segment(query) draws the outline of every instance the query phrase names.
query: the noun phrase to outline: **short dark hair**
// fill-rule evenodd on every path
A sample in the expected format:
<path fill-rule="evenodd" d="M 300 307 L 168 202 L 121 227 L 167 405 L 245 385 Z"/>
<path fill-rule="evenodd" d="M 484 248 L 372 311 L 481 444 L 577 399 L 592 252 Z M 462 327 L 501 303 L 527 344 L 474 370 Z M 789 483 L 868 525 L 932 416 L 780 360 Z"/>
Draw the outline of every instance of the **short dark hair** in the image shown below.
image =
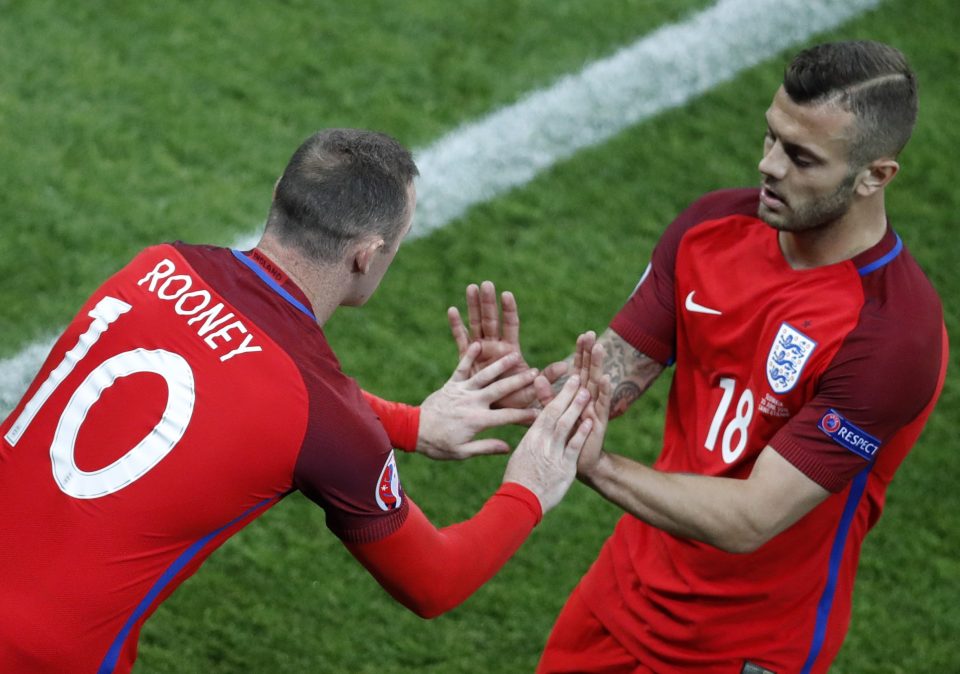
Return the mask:
<path fill-rule="evenodd" d="M 786 67 L 783 84 L 786 92 L 793 101 L 801 104 L 835 102 L 855 116 L 857 129 L 851 145 L 850 163 L 859 166 L 884 156 L 896 157 L 909 140 L 916 120 L 918 107 L 918 88 L 916 76 L 902 53 L 894 47 L 874 41 L 846 41 L 816 45 L 799 53 Z"/>
<path fill-rule="evenodd" d="M 350 242 L 364 235 L 379 234 L 392 246 L 406 221 L 409 185 L 419 173 L 410 152 L 395 139 L 383 133 L 353 129 L 327 129 L 316 133 L 303 142 L 290 159 L 277 185 L 265 228 L 284 243 L 295 247 L 312 259 L 329 262 L 340 260 Z"/>

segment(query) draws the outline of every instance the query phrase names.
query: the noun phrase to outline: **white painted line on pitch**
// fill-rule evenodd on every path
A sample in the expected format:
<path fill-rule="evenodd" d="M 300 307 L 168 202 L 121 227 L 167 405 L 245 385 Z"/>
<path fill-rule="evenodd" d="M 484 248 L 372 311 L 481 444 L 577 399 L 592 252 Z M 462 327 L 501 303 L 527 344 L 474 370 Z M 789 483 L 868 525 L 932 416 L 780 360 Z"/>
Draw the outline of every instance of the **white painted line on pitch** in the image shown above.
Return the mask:
<path fill-rule="evenodd" d="M 626 128 L 663 111 L 681 105 L 741 72 L 820 32 L 828 30 L 879 4 L 879 0 L 723 0 L 681 23 L 665 26 L 611 56 L 563 78 L 547 89 L 531 93 L 516 104 L 500 110 L 483 119 L 462 126 L 419 154 L 416 159 L 422 173 L 413 236 L 422 236 L 464 214 L 471 206 L 491 199 L 534 178 L 541 171 L 587 147 L 604 142 Z M 759 128 L 762 111 L 757 111 Z"/>
<path fill-rule="evenodd" d="M 542 171 L 585 148 L 602 143 L 623 130 L 661 112 L 679 106 L 747 69 L 814 35 L 833 28 L 880 4 L 880 0 L 723 0 L 680 23 L 664 26 L 607 58 L 592 63 L 578 73 L 565 76 L 548 88 L 530 93 L 515 104 L 455 130 L 415 155 L 422 175 L 418 182 L 418 204 L 412 237 L 424 236 L 464 214 L 469 208 L 529 182 Z M 13 408 L 52 346 L 52 339 L 28 346 L 13 357 L 0 360 L 0 417 Z M 258 240 L 259 233 L 243 237 L 236 246 L 248 249 Z"/>

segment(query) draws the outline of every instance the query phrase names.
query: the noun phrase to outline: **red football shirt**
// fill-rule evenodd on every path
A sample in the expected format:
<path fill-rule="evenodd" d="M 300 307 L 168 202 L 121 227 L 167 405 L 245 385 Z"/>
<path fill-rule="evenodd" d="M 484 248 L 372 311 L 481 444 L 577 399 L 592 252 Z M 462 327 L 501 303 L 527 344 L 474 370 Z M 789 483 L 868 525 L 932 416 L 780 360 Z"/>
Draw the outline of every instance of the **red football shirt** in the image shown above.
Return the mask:
<path fill-rule="evenodd" d="M 700 199 L 673 222 L 655 249 L 649 270 L 610 327 L 637 349 L 665 363 L 676 362 L 666 418 L 663 448 L 656 469 L 746 479 L 759 453 L 769 445 L 832 495 L 790 528 L 751 554 L 730 554 L 698 541 L 675 537 L 626 514 L 580 586 L 591 609 L 620 642 L 654 671 L 740 672 L 746 661 L 777 672 L 824 672 L 839 649 L 848 626 L 852 588 L 862 540 L 881 513 L 888 484 L 925 423 L 942 386 L 947 360 L 947 343 L 940 300 L 917 264 L 890 229 L 877 245 L 850 260 L 814 269 L 794 270 L 784 261 L 776 231 L 757 218 L 758 192 L 752 189 L 717 192 Z"/>
<path fill-rule="evenodd" d="M 97 290 L 60 338 L 23 400 L 0 429 L 0 672 L 124 672 L 133 665 L 139 628 L 154 609 L 226 539 L 296 488 L 325 508 L 328 527 L 346 543 L 365 544 L 382 539 L 400 528 L 408 511 L 388 438 L 353 380 L 343 374 L 303 295 L 263 258 L 259 263 L 226 249 L 175 244 L 148 248 Z"/>

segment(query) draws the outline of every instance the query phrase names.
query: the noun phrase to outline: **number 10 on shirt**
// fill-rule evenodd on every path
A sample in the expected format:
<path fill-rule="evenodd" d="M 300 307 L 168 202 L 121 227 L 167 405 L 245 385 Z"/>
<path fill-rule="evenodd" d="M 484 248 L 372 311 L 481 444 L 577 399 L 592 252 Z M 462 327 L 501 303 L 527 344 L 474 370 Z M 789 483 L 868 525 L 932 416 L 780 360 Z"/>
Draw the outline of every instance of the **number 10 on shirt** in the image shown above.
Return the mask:
<path fill-rule="evenodd" d="M 193 371 L 182 356 L 162 349 L 148 350 L 138 348 L 115 355 L 96 366 L 73 393 L 60 416 L 50 448 L 53 476 L 60 490 L 73 497 L 81 499 L 99 498 L 122 489 L 138 479 L 158 464 L 182 438 L 191 418 L 195 400 Z M 154 373 L 164 378 L 168 391 L 166 406 L 160 420 L 138 444 L 108 466 L 89 472 L 81 470 L 76 464 L 74 452 L 79 431 L 89 411 L 105 390 L 119 378 L 142 372 Z M 101 299 L 88 315 L 94 320 L 27 403 L 4 438 L 12 447 L 17 444 L 43 406 L 99 339 L 120 316 L 133 308 L 125 302 L 109 296 Z"/>

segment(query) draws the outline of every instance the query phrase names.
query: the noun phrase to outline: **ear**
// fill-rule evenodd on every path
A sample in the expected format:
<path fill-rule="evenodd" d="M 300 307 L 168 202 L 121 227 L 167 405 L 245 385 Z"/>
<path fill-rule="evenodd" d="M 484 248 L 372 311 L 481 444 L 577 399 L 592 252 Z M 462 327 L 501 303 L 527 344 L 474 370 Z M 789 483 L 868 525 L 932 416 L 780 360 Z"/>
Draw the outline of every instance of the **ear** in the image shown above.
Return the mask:
<path fill-rule="evenodd" d="M 858 177 L 856 190 L 859 195 L 864 197 L 869 196 L 881 190 L 892 180 L 899 170 L 899 163 L 893 159 L 887 158 L 882 158 L 873 161 L 868 166 L 863 169 Z"/>
<path fill-rule="evenodd" d="M 357 272 L 361 274 L 366 274 L 377 254 L 385 245 L 384 239 L 380 237 L 368 237 L 361 240 L 354 249 L 353 260 L 353 271 Z"/>

